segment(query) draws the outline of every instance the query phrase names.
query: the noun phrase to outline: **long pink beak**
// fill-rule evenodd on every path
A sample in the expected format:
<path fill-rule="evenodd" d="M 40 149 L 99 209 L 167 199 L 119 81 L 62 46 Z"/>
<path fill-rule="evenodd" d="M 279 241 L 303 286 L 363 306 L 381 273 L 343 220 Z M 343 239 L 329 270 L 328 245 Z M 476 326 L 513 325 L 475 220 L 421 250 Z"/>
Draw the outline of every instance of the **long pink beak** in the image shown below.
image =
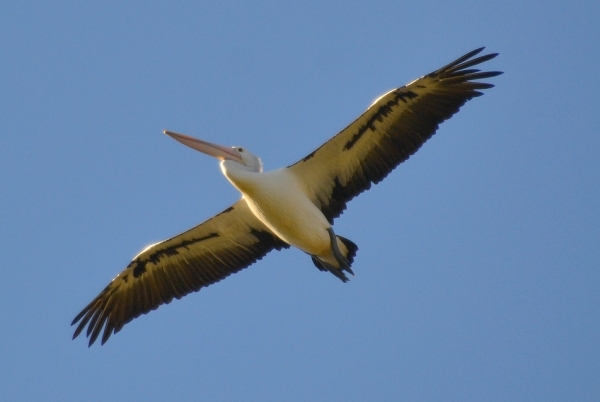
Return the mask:
<path fill-rule="evenodd" d="M 164 134 L 168 135 L 179 142 L 196 150 L 206 154 L 217 158 L 221 160 L 229 159 L 243 164 L 243 161 L 239 152 L 238 152 L 233 148 L 214 144 L 182 134 L 177 133 L 166 130 L 165 129 Z"/>

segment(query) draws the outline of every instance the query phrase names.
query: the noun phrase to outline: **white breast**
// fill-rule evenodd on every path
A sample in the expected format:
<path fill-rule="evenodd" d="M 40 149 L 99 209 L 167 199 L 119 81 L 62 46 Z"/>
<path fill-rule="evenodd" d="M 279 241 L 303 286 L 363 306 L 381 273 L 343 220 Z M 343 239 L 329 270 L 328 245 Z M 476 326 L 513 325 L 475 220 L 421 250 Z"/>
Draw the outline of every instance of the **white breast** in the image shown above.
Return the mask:
<path fill-rule="evenodd" d="M 250 172 L 240 169 L 232 168 L 225 163 L 221 165 L 227 178 L 242 193 L 252 212 L 281 239 L 294 246 L 312 255 L 321 255 L 329 252 L 330 246 L 329 236 L 326 230 L 330 226 L 327 220 L 320 210 L 308 199 L 298 184 L 294 176 L 285 169 L 281 169 L 269 172 Z"/>

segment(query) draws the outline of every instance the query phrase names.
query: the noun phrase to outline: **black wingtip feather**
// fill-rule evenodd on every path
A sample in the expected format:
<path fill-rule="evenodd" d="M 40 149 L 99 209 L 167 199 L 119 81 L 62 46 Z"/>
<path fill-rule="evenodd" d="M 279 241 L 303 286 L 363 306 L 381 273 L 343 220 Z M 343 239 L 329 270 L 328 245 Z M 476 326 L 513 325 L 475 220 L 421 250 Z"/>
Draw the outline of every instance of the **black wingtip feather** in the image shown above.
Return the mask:
<path fill-rule="evenodd" d="M 453 67 L 458 65 L 463 62 L 478 54 L 485 49 L 485 47 L 481 47 L 479 48 L 474 50 L 462 56 L 450 63 L 449 63 L 441 68 L 430 74 L 428 75 L 433 76 L 434 76 L 443 71 L 445 71 Z"/>
<path fill-rule="evenodd" d="M 473 70 L 467 70 L 467 68 L 483 63 L 496 57 L 500 53 L 493 53 L 485 55 L 472 59 L 472 57 L 480 53 L 485 47 L 480 48 L 468 53 L 452 62 L 428 75 L 430 77 L 434 78 L 439 76 L 450 77 L 463 77 L 474 72 Z"/>
<path fill-rule="evenodd" d="M 489 78 L 497 76 L 502 74 L 504 72 L 495 71 L 491 71 L 489 72 L 481 72 L 469 74 L 464 74 L 466 75 L 464 77 L 468 80 L 472 80 Z"/>

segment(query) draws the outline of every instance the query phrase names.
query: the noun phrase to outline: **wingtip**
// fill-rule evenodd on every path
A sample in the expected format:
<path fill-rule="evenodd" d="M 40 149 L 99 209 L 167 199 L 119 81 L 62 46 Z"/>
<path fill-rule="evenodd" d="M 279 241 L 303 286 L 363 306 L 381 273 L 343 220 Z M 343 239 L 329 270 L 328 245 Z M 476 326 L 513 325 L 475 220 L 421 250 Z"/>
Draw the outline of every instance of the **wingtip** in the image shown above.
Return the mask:
<path fill-rule="evenodd" d="M 84 328 L 85 326 L 80 324 L 76 329 L 74 332 L 72 339 L 74 339 L 78 337 Z"/>
<path fill-rule="evenodd" d="M 86 313 L 87 313 L 89 305 L 88 306 L 78 313 L 74 319 L 72 320 L 71 325 L 72 326 L 79 322 Z"/>
<path fill-rule="evenodd" d="M 464 60 L 469 59 L 477 55 L 482 52 L 485 48 L 485 46 L 477 48 L 476 49 L 470 52 L 469 52 L 460 58 L 466 59 Z"/>
<path fill-rule="evenodd" d="M 483 51 L 486 47 L 481 47 L 467 53 L 450 63 L 427 75 L 429 77 L 435 78 L 440 74 L 451 74 L 455 72 L 467 69 L 467 68 L 484 62 L 494 58 L 499 54 L 497 53 L 493 53 L 473 58 L 477 55 Z"/>

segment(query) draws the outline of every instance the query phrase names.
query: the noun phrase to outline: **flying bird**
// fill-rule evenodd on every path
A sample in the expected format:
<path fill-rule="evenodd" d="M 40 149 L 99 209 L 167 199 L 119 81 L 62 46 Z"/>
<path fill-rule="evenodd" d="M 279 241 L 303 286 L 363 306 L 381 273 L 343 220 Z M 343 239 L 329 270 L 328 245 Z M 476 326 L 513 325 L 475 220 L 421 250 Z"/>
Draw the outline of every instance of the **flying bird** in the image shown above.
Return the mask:
<path fill-rule="evenodd" d="M 355 121 L 320 147 L 293 165 L 273 171 L 263 172 L 261 159 L 242 147 L 226 147 L 170 131 L 163 132 L 176 140 L 196 150 L 219 159 L 222 173 L 242 194 L 241 199 L 218 214 L 186 232 L 148 247 L 138 254 L 74 319 L 71 325 L 79 323 L 73 335 L 73 340 L 86 328 L 90 347 L 102 333 L 102 344 L 132 320 L 165 304 L 219 281 L 247 267 L 274 249 L 279 250 L 293 246 L 307 253 L 318 270 L 329 272 L 346 283 L 348 273 L 353 275 L 352 266 L 358 247 L 351 241 L 335 233 L 332 227 L 334 219 L 341 215 L 349 201 L 386 177 L 393 169 L 412 155 L 436 132 L 439 124 L 454 115 L 465 102 L 482 94 L 481 90 L 492 88 L 492 84 L 475 81 L 503 74 L 497 71 L 481 71 L 473 67 L 496 57 L 497 53 L 476 57 L 484 48 L 478 48 L 443 67 L 404 86 L 391 90 L 380 97 Z"/>

